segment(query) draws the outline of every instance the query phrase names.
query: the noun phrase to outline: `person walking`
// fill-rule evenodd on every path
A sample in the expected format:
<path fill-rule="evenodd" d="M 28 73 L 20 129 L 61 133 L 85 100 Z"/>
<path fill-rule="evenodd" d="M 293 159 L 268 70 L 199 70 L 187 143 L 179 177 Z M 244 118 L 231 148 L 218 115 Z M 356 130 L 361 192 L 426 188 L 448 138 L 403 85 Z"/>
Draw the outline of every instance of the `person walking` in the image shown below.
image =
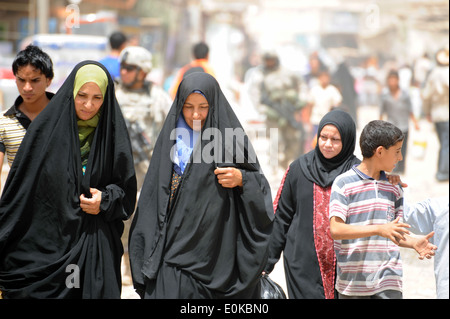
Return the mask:
<path fill-rule="evenodd" d="M 246 78 L 249 98 L 254 108 L 265 122 L 266 129 L 277 128 L 279 133 L 279 154 L 280 166 L 284 171 L 290 163 L 303 153 L 304 128 L 301 119 L 301 111 L 305 104 L 300 97 L 301 79 L 291 71 L 281 66 L 278 55 L 274 52 L 269 50 L 262 55 L 262 64 L 249 72 Z M 272 171 L 278 171 L 278 167 L 272 167 Z"/>
<path fill-rule="evenodd" d="M 436 54 L 436 60 L 437 64 L 428 77 L 422 92 L 423 100 L 423 109 L 428 121 L 434 123 L 440 145 L 437 167 L 436 179 L 439 181 L 449 181 L 449 175 L 449 94 L 449 50 L 448 45 L 443 49 L 439 50 Z"/>
<path fill-rule="evenodd" d="M 433 243 L 438 247 L 435 254 L 434 261 L 434 268 L 436 288 L 436 295 L 438 299 L 449 299 L 449 196 L 442 197 L 433 197 L 417 202 L 408 202 L 408 198 L 405 196 L 404 211 L 404 222 L 411 226 L 410 231 L 416 234 L 425 235 L 434 231 L 435 234 L 432 239 Z"/>
<path fill-rule="evenodd" d="M 99 62 L 103 64 L 107 69 L 110 74 L 114 80 L 118 80 L 120 77 L 120 67 L 119 56 L 122 50 L 127 46 L 128 42 L 127 36 L 123 32 L 119 31 L 114 31 L 109 37 L 110 51 L 108 55 L 100 60 Z"/>
<path fill-rule="evenodd" d="M 351 168 L 355 164 L 360 162 L 354 154 L 356 139 L 356 127 L 354 121 L 347 112 L 340 110 L 333 110 L 325 115 L 320 122 L 318 128 L 317 144 L 315 149 L 301 156 L 290 164 L 283 178 L 274 202 L 275 218 L 273 231 L 270 240 L 268 261 L 264 269 L 266 273 L 270 273 L 280 258 L 283 251 L 284 267 L 289 298 L 294 299 L 335 299 L 334 289 L 335 277 L 335 258 L 333 248 L 333 242 L 329 234 L 328 207 L 332 182 L 337 176 Z"/>
<path fill-rule="evenodd" d="M 0 201 L 0 288 L 5 299 L 22 298 L 120 298 L 121 286 L 120 266 L 123 249 L 120 239 L 123 229 L 123 220 L 128 218 L 135 208 L 136 196 L 136 180 L 134 171 L 131 146 L 123 117 L 115 97 L 113 81 L 103 64 L 93 61 L 83 61 L 76 66 L 47 106 L 33 122 L 23 140 L 5 184 L 5 188 Z"/>
<path fill-rule="evenodd" d="M 120 65 L 120 78 L 116 83 L 116 97 L 120 106 L 127 124 L 128 131 L 132 145 L 134 164 L 136 174 L 138 195 L 140 191 L 151 160 L 154 146 L 165 119 L 172 103 L 170 96 L 160 87 L 154 82 L 147 80 L 147 76 L 151 71 L 153 66 L 152 61 L 152 54 L 147 49 L 137 46 L 127 46 L 121 53 L 119 57 Z M 129 267 L 128 242 L 129 233 L 132 217 L 125 222 L 125 228 L 122 237 L 122 242 L 125 249 L 124 256 L 123 279 L 124 283 L 132 284 L 131 273 Z"/>
<path fill-rule="evenodd" d="M 192 50 L 192 54 L 194 58 L 191 62 L 185 65 L 178 71 L 176 75 L 169 91 L 170 95 L 174 99 L 178 89 L 180 82 L 188 75 L 195 72 L 205 72 L 215 77 L 215 74 L 209 62 L 209 46 L 203 42 L 199 42 L 193 46 Z"/>
<path fill-rule="evenodd" d="M 31 123 L 46 106 L 54 95 L 53 93 L 46 91 L 51 83 L 54 76 L 53 65 L 51 58 L 37 46 L 30 45 L 18 53 L 12 65 L 13 73 L 16 78 L 16 84 L 20 95 L 15 101 L 13 106 L 0 116 L 0 163 L 3 163 L 6 153 L 8 164 L 11 167 L 26 131 Z M 0 165 L 0 175 L 2 170 L 2 165 Z"/>
<path fill-rule="evenodd" d="M 275 220 L 270 240 L 268 261 L 264 269 L 265 274 L 271 272 L 283 253 L 284 268 L 289 298 L 294 299 L 333 299 L 337 297 L 334 287 L 335 283 L 336 259 L 333 246 L 333 241 L 330 234 L 328 217 L 331 186 L 336 177 L 361 162 L 354 154 L 356 139 L 356 126 L 350 114 L 340 109 L 335 109 L 326 114 L 319 123 L 317 141 L 315 149 L 301 156 L 290 164 L 283 177 L 274 202 Z M 392 184 L 403 184 L 398 175 L 390 175 L 389 179 Z"/>
<path fill-rule="evenodd" d="M 130 232 L 129 245 L 130 261 L 134 286 L 141 298 L 171 298 L 175 299 L 222 298 L 260 298 L 260 275 L 266 261 L 268 241 L 272 228 L 273 212 L 270 187 L 261 169 L 247 136 L 214 77 L 204 72 L 198 72 L 188 76 L 181 82 L 175 99 L 156 144 L 149 169 L 140 196 Z M 236 145 L 228 143 L 236 140 Z"/>
<path fill-rule="evenodd" d="M 152 71 L 152 55 L 146 48 L 135 46 L 129 46 L 121 52 L 119 57 L 120 65 L 120 79 L 116 86 L 116 96 L 124 116 L 127 121 L 128 129 L 132 144 L 136 175 L 138 183 L 138 190 L 142 187 L 143 181 L 149 165 L 155 143 L 172 103 L 170 96 L 160 87 L 155 83 L 147 80 L 147 75 Z"/>
<path fill-rule="evenodd" d="M 334 244 L 337 261 L 336 288 L 339 294 L 339 299 L 402 299 L 402 264 L 399 247 L 415 249 L 421 259 L 433 256 L 437 247 L 429 242 L 434 232 L 420 238 L 410 236 L 409 225 L 400 221 L 403 216 L 403 190 L 400 186 L 390 184 L 386 176 L 386 172 L 391 172 L 398 162 L 402 160 L 401 150 L 404 137 L 402 131 L 390 122 L 375 120 L 368 123 L 362 131 L 360 138 L 360 144 L 363 160 L 344 173 L 338 176 L 332 184 L 329 207 L 330 233 L 335 242 Z"/>
<path fill-rule="evenodd" d="M 410 97 L 408 91 L 400 88 L 399 81 L 399 73 L 395 70 L 391 70 L 388 74 L 386 79 L 387 87 L 383 89 L 380 99 L 380 120 L 383 120 L 386 116 L 386 120 L 398 127 L 403 132 L 404 138 L 402 149 L 403 160 L 396 165 L 394 172 L 401 174 L 405 172 L 409 131 L 409 124 L 411 120 L 415 130 L 420 130 L 419 124 L 414 114 Z"/>

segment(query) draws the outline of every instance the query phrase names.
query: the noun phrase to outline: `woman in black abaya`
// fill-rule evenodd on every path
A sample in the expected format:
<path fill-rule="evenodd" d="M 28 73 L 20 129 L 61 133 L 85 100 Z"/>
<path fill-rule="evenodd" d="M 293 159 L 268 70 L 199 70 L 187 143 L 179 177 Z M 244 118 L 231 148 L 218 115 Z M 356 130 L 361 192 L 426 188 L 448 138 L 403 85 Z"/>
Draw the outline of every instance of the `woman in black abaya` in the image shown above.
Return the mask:
<path fill-rule="evenodd" d="M 270 274 L 283 251 L 284 266 L 289 298 L 294 299 L 315 299 L 334 298 L 335 270 L 335 259 L 333 241 L 329 234 L 328 208 L 332 182 L 339 175 L 350 169 L 355 164 L 360 162 L 353 154 L 355 149 L 356 135 L 356 128 L 354 122 L 349 114 L 341 110 L 333 110 L 323 117 L 319 125 L 316 148 L 308 153 L 301 156 L 291 164 L 286 172 L 274 202 L 275 218 L 273 232 L 270 240 L 269 259 L 264 271 Z"/>
<path fill-rule="evenodd" d="M 283 252 L 285 276 L 290 299 L 335 299 L 335 265 L 336 261 L 333 243 L 329 229 L 329 201 L 332 183 L 336 177 L 350 169 L 361 161 L 354 155 L 356 139 L 356 126 L 351 116 L 343 110 L 335 109 L 324 116 L 319 124 L 317 138 L 317 143 L 315 149 L 301 156 L 290 164 L 283 178 L 274 203 L 275 218 L 269 246 L 269 258 L 264 272 L 270 273 Z M 393 184 L 408 185 L 402 184 L 398 175 L 389 175 L 388 179 Z"/>
<path fill-rule="evenodd" d="M 134 286 L 142 298 L 260 298 L 260 276 L 267 259 L 267 246 L 272 227 L 273 209 L 269 184 L 263 174 L 246 135 L 215 79 L 206 73 L 192 73 L 181 82 L 174 102 L 157 141 L 150 166 L 141 193 L 130 233 L 129 252 Z"/>
<path fill-rule="evenodd" d="M 7 179 L 0 203 L 0 287 L 4 298 L 120 298 L 121 286 L 120 266 L 123 249 L 120 238 L 123 230 L 123 220 L 128 218 L 134 210 L 136 199 L 136 180 L 133 166 L 132 153 L 125 123 L 115 97 L 113 81 L 104 67 L 95 61 L 84 61 L 76 66 L 52 100 L 31 125 L 22 143 Z"/>

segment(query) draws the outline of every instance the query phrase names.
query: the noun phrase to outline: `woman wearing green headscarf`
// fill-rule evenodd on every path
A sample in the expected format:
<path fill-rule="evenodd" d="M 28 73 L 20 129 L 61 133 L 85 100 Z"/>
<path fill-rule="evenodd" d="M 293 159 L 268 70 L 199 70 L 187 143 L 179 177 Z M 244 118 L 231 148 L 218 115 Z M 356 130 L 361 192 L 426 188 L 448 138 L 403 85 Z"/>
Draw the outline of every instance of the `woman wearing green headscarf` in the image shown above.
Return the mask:
<path fill-rule="evenodd" d="M 123 223 L 133 212 L 136 200 L 136 182 L 130 142 L 124 120 L 115 96 L 113 81 L 106 69 L 96 61 L 83 61 L 76 66 L 46 108 L 33 122 L 24 138 L 10 171 L 0 203 L 0 288 L 5 298 L 120 298 L 121 288 L 121 276 L 120 267 L 123 250 L 121 239 Z"/>

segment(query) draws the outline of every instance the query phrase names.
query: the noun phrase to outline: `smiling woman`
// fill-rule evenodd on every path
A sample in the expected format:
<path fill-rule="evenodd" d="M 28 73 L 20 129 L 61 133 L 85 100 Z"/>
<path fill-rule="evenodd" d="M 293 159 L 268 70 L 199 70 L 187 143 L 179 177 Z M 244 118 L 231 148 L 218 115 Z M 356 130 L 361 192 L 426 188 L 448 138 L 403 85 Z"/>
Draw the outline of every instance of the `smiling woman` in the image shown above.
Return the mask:
<path fill-rule="evenodd" d="M 207 131 L 214 131 L 225 137 L 227 130 L 239 130 L 246 137 L 244 130 L 215 78 L 203 72 L 189 74 L 179 85 L 176 97 L 157 140 L 150 165 L 141 193 L 130 232 L 129 243 L 130 261 L 134 286 L 142 298 L 192 299 L 205 298 L 258 298 L 260 294 L 260 275 L 267 256 L 267 246 L 271 231 L 273 215 L 270 187 L 259 165 L 258 159 L 248 158 L 251 142 L 231 148 L 229 161 L 220 163 L 207 160 L 201 155 L 199 161 L 192 160 L 196 153 L 207 148 L 211 141 L 200 137 Z M 226 143 L 218 142 L 213 151 L 225 154 Z M 200 122 L 198 131 L 193 122 Z M 245 155 L 239 161 L 239 153 Z"/>
<path fill-rule="evenodd" d="M 335 297 L 334 290 L 335 258 L 333 248 L 333 241 L 329 234 L 328 207 L 332 184 L 335 178 L 360 162 L 354 155 L 356 139 L 356 126 L 350 115 L 344 111 L 336 109 L 326 114 L 319 123 L 316 148 L 291 163 L 283 179 L 274 202 L 275 217 L 274 226 L 269 247 L 269 259 L 264 272 L 271 272 L 283 252 L 287 286 L 290 299 L 331 299 Z"/>

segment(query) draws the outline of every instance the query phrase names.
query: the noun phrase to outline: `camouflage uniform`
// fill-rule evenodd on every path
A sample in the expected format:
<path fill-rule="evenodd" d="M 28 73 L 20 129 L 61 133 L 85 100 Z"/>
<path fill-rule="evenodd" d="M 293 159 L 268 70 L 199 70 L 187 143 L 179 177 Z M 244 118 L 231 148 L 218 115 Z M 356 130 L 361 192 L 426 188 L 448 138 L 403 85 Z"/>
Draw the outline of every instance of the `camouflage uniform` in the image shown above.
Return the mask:
<path fill-rule="evenodd" d="M 162 88 L 151 82 L 143 81 L 139 88 L 134 88 L 136 83 L 141 83 L 141 80 L 137 81 L 137 77 L 135 75 L 134 82 L 125 84 L 119 80 L 116 84 L 116 97 L 126 121 L 129 134 L 132 146 L 135 170 L 136 174 L 138 191 L 140 192 L 142 186 L 149 167 L 153 149 L 160 131 L 171 106 L 172 101 L 168 94 Z M 150 52 L 142 47 L 130 46 L 122 50 L 119 60 L 121 64 L 121 68 L 127 65 L 136 66 L 138 71 L 142 70 L 146 74 L 150 73 L 152 66 L 152 56 Z M 124 222 L 124 231 L 121 239 L 124 247 L 124 252 L 125 272 L 123 275 L 123 282 L 126 284 L 131 284 L 131 273 L 128 261 L 128 239 L 132 218 Z"/>
<path fill-rule="evenodd" d="M 265 69 L 263 65 L 254 70 L 252 75 L 250 89 L 250 95 L 254 103 L 256 110 L 262 115 L 264 115 L 267 128 L 278 128 L 280 141 L 278 148 L 280 156 L 280 166 L 285 170 L 291 162 L 300 156 L 303 148 L 302 137 L 303 139 L 303 126 L 295 120 L 295 113 L 303 108 L 305 104 L 300 98 L 300 79 L 287 70 L 278 66 L 273 69 Z"/>
<path fill-rule="evenodd" d="M 161 129 L 172 102 L 168 94 L 161 88 L 151 82 L 144 81 L 144 77 L 152 71 L 152 55 L 147 49 L 137 46 L 127 46 L 121 53 L 119 57 L 121 68 L 127 70 L 127 66 L 131 66 L 133 70 L 138 70 L 134 75 L 134 80 L 130 83 L 126 83 L 119 80 L 116 89 L 116 96 L 126 121 L 132 145 L 136 174 L 138 185 L 138 191 L 142 186 L 145 176 L 148 169 L 154 145 Z M 128 76 L 126 81 L 131 82 Z M 138 79 L 138 75 L 143 77 Z"/>
<path fill-rule="evenodd" d="M 132 141 L 133 152 L 138 183 L 138 190 L 142 186 L 150 161 L 154 145 L 170 108 L 172 102 L 168 94 L 161 88 L 153 83 L 147 82 L 142 89 L 135 91 L 127 89 L 126 87 L 119 83 L 116 89 L 116 97 L 121 107 L 122 112 L 129 125 L 130 138 Z"/>

